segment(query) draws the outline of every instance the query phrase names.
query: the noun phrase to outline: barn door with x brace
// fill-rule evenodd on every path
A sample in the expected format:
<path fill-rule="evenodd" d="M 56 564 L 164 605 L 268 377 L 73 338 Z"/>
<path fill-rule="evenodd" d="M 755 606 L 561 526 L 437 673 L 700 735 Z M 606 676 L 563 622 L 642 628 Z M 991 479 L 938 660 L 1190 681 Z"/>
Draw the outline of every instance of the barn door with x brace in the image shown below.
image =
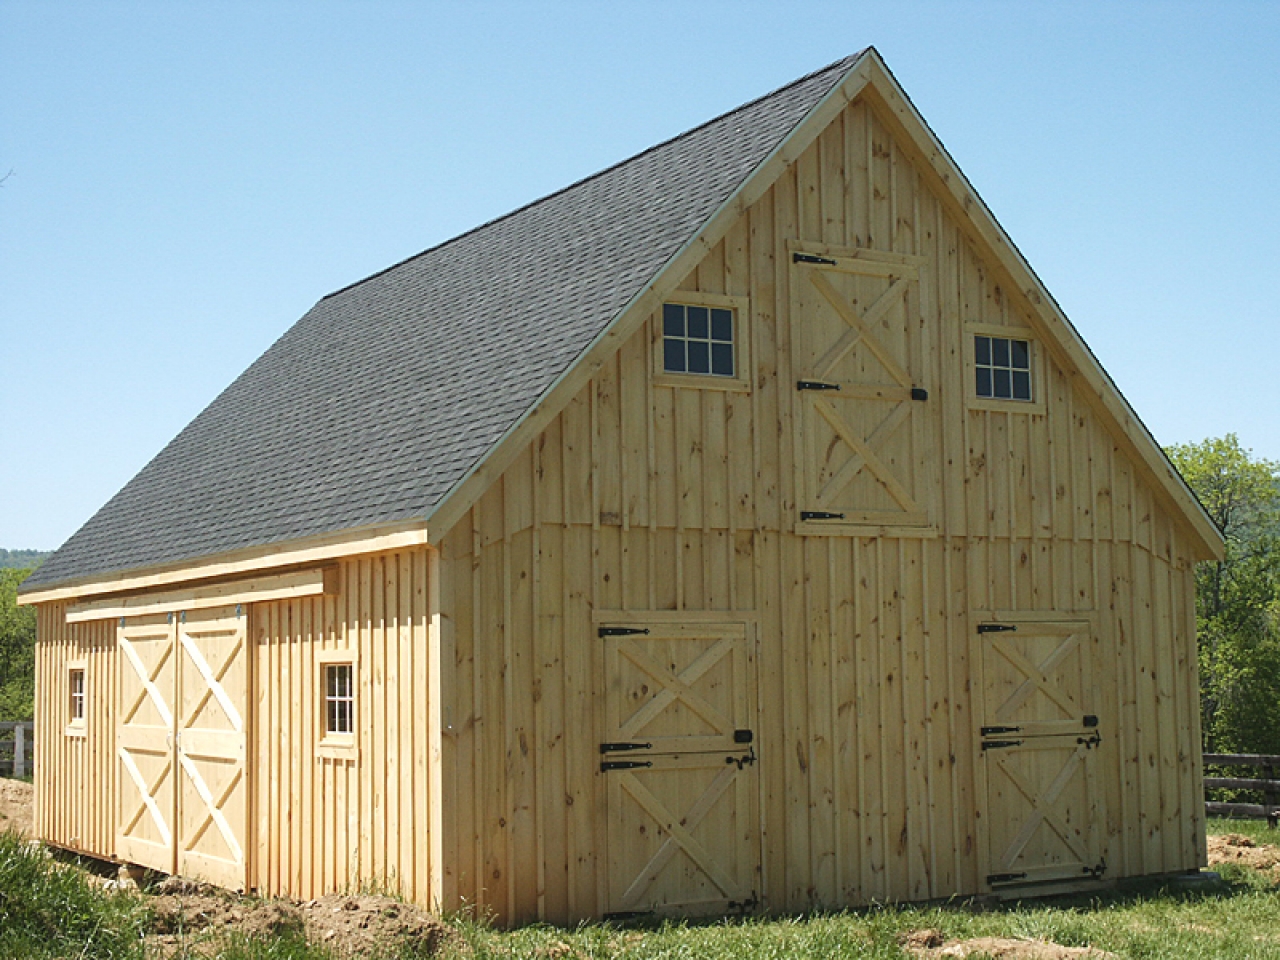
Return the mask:
<path fill-rule="evenodd" d="M 974 625 L 981 679 L 979 747 L 986 780 L 987 881 L 993 888 L 1042 881 L 1097 879 L 1106 871 L 1098 850 L 1099 812 L 1094 768 L 1099 749 L 1111 732 L 1096 712 L 1090 652 L 1092 631 L 1089 621 L 1020 620 L 1007 616 L 981 620 Z"/>
<path fill-rule="evenodd" d="M 246 843 L 248 791 L 246 777 L 248 669 L 246 617 L 240 606 L 123 620 L 117 632 L 120 664 L 117 746 L 121 771 L 117 844 L 118 857 L 169 873 L 178 873 L 233 889 L 244 889 L 247 880 Z"/>
<path fill-rule="evenodd" d="M 930 413 L 928 385 L 924 382 L 925 334 L 919 295 L 920 257 L 863 251 L 856 257 L 791 249 L 791 338 L 796 389 L 793 418 L 796 432 L 798 533 L 841 534 L 864 532 L 926 530 L 930 528 L 931 466 L 925 457 L 925 418 Z"/>
<path fill-rule="evenodd" d="M 742 623 L 628 624 L 602 625 L 598 632 L 605 647 L 607 736 L 600 748 L 601 771 L 607 782 L 608 902 L 606 917 L 620 919 L 651 914 L 691 916 L 751 911 L 757 906 L 761 872 L 756 765 L 751 717 L 755 700 L 754 663 L 747 625 Z"/>

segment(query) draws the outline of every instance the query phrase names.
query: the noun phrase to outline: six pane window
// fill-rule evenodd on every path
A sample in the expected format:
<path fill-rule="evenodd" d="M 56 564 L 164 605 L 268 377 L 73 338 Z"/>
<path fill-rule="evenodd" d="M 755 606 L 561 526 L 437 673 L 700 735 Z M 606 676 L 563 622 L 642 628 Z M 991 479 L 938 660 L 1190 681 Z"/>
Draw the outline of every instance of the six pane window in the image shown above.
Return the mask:
<path fill-rule="evenodd" d="M 1030 342 L 1025 340 L 979 335 L 975 335 L 974 344 L 976 395 L 981 398 L 1002 399 L 1032 401 L 1030 365 Z"/>
<path fill-rule="evenodd" d="M 85 671 L 81 668 L 69 670 L 70 688 L 70 717 L 73 722 L 83 722 L 85 715 Z"/>
<path fill-rule="evenodd" d="M 734 336 L 735 317 L 733 309 L 668 303 L 663 305 L 663 365 L 666 372 L 712 375 L 733 378 L 735 374 Z"/>
<path fill-rule="evenodd" d="M 354 729 L 354 703 L 353 666 L 349 664 L 330 664 L 325 666 L 325 683 L 326 733 L 335 734 L 351 734 Z"/>

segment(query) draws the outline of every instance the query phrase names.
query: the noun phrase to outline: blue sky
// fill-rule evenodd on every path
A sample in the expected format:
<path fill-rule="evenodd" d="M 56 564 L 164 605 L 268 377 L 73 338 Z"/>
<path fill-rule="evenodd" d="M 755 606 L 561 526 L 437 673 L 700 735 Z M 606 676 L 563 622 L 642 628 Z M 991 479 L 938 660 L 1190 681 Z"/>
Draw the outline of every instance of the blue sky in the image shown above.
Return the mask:
<path fill-rule="evenodd" d="M 1158 439 L 1167 444 L 1235 432 L 1257 455 L 1280 460 L 1280 189 L 1280 5 L 1273 2 L 1089 2 L 597 3 L 206 2 L 198 4 L 0 0 L 0 174 L 13 171 L 0 187 L 0 547 L 52 549 L 63 541 L 319 297 L 659 141 L 872 43 Z"/>

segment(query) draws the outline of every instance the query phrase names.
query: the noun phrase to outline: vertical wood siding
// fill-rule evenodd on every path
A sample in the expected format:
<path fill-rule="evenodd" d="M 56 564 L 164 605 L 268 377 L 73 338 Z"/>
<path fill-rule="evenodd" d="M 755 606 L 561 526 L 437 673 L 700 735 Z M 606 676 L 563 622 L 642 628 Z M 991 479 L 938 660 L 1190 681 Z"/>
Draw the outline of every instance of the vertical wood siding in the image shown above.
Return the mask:
<path fill-rule="evenodd" d="M 456 828 L 444 840 L 446 905 L 475 905 L 505 922 L 572 921 L 606 910 L 605 792 L 598 766 L 603 668 L 592 611 L 725 611 L 758 619 L 760 683 L 758 723 L 766 905 L 784 910 L 979 891 L 980 779 L 970 645 L 970 613 L 983 610 L 1093 612 L 1098 627 L 1092 653 L 1112 735 L 1100 749 L 1104 852 L 1111 876 L 1165 872 L 1198 866 L 1203 855 L 1191 550 L 1116 439 L 1106 431 L 1051 349 L 1041 349 L 1045 414 L 968 409 L 964 324 L 1033 325 L 870 108 L 855 102 L 680 284 L 683 290 L 751 297 L 751 392 L 685 389 L 654 384 L 649 354 L 657 320 L 633 337 L 447 537 L 440 556 L 453 575 L 440 600 L 457 642 L 446 694 L 454 731 L 445 778 L 456 801 Z M 799 537 L 790 532 L 795 502 L 788 239 L 928 257 L 920 282 L 931 398 L 926 430 L 934 469 L 935 538 Z"/>
<path fill-rule="evenodd" d="M 306 898 L 341 890 L 388 889 L 418 903 L 430 904 L 429 876 L 428 705 L 428 552 L 424 549 L 354 559 L 341 564 L 339 595 L 257 604 L 252 607 L 252 635 L 257 659 L 255 719 L 256 856 L 251 867 L 257 889 L 264 894 Z M 356 705 L 354 750 L 328 749 L 320 743 L 325 723 L 321 670 L 324 652 L 351 652 L 355 656 Z"/>
<path fill-rule="evenodd" d="M 115 644 L 115 622 L 65 624 L 65 604 L 51 603 L 38 606 L 35 693 L 36 752 L 35 777 L 35 830 L 37 835 L 61 847 L 97 855 L 113 855 L 117 817 L 114 703 L 116 699 Z M 68 733 L 71 709 L 68 664 L 79 660 L 85 663 L 85 720 L 82 736 Z"/>

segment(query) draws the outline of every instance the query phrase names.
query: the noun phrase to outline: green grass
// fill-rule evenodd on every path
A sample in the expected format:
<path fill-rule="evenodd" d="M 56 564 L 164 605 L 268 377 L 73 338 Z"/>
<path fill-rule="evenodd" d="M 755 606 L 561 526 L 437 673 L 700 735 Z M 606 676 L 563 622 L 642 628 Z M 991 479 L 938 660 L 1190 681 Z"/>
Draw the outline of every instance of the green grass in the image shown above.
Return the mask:
<path fill-rule="evenodd" d="M 1004 936 L 1040 938 L 1069 946 L 1095 945 L 1126 958 L 1221 958 L 1225 960 L 1280 960 L 1280 890 L 1270 878 L 1243 867 L 1226 867 L 1219 883 L 1186 884 L 1145 882 L 1090 897 L 1060 898 L 999 906 L 985 911 L 960 904 L 877 908 L 801 917 L 626 928 L 592 924 L 569 930 L 539 924 L 507 933 L 462 917 L 450 920 L 460 945 L 440 955 L 441 960 L 528 958 L 555 960 L 730 960 L 904 958 L 898 939 L 911 930 L 936 928 L 949 938 Z M 108 894 L 88 882 L 81 871 L 52 859 L 10 834 L 0 835 L 0 958 L 22 960 L 81 957 L 144 960 L 138 936 L 145 923 L 145 900 L 128 894 Z M 294 932 L 270 939 L 231 938 L 218 952 L 220 960 L 332 960 L 329 950 L 307 944 Z M 1212 821 L 1209 833 L 1239 832 L 1260 842 L 1280 844 L 1280 832 L 1257 822 Z M 422 960 L 409 949 L 386 960 Z"/>
<path fill-rule="evenodd" d="M 8 831 L 0 833 L 0 956 L 10 960 L 74 957 L 90 960 L 131 960 L 142 957 L 140 937 L 146 914 L 140 898 L 123 893 L 109 893 L 90 883 L 85 872 L 57 861 L 16 834 Z"/>

